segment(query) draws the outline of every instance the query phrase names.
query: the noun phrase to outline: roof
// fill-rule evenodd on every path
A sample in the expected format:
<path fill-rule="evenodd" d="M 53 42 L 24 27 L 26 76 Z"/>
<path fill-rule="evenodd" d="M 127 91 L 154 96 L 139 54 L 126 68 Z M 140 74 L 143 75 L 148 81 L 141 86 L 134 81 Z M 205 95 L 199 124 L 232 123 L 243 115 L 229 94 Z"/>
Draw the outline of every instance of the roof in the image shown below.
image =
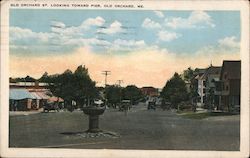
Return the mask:
<path fill-rule="evenodd" d="M 221 71 L 221 67 L 215 66 L 211 66 L 208 68 L 207 69 L 204 74 L 203 77 L 204 78 L 208 77 L 210 75 L 216 75 L 220 76 Z"/>
<path fill-rule="evenodd" d="M 24 89 L 10 89 L 9 94 L 9 99 L 14 100 L 31 99 L 36 99 L 28 90 Z"/>
<path fill-rule="evenodd" d="M 225 72 L 227 72 L 228 79 L 240 79 L 241 77 L 241 62 L 240 60 L 236 61 L 237 60 L 233 61 L 232 61 L 227 60 L 223 61 L 222 69 L 220 79 L 222 78 L 222 74 Z"/>

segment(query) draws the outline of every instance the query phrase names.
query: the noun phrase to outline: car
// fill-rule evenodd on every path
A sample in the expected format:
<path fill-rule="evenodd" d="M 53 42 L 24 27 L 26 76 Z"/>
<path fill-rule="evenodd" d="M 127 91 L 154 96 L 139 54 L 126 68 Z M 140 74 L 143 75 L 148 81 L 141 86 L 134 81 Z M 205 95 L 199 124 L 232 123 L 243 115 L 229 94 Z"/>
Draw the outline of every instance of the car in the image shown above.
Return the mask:
<path fill-rule="evenodd" d="M 59 108 L 58 103 L 54 102 L 47 102 L 43 107 L 43 111 L 46 112 L 52 111 L 53 110 L 58 112 L 59 110 Z"/>
<path fill-rule="evenodd" d="M 151 109 L 156 110 L 156 102 L 154 101 L 150 101 L 149 100 L 147 109 L 150 110 Z"/>
<path fill-rule="evenodd" d="M 131 109 L 132 105 L 131 106 L 131 101 L 129 100 L 122 100 L 119 107 L 119 111 L 122 111 L 126 110 L 126 111 L 130 109 Z"/>

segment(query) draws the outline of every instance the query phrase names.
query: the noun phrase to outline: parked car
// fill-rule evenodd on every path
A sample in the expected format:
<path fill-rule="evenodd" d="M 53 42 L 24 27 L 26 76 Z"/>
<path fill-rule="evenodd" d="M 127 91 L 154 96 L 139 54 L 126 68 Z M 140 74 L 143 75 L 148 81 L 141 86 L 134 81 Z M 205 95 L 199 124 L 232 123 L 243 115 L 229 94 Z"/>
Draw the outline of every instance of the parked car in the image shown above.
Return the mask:
<path fill-rule="evenodd" d="M 53 110 L 58 112 L 59 110 L 59 108 L 58 103 L 54 102 L 49 102 L 45 104 L 43 108 L 44 113 L 45 112 L 48 112 Z"/>
<path fill-rule="evenodd" d="M 150 110 L 151 109 L 156 110 L 156 102 L 154 101 L 150 101 L 149 100 L 147 109 Z"/>
<path fill-rule="evenodd" d="M 171 103 L 169 102 L 162 102 L 161 107 L 163 110 L 169 110 L 171 107 Z"/>
<path fill-rule="evenodd" d="M 132 105 L 131 106 L 131 101 L 129 100 L 122 100 L 120 105 L 119 106 L 119 111 L 122 111 L 131 109 Z"/>

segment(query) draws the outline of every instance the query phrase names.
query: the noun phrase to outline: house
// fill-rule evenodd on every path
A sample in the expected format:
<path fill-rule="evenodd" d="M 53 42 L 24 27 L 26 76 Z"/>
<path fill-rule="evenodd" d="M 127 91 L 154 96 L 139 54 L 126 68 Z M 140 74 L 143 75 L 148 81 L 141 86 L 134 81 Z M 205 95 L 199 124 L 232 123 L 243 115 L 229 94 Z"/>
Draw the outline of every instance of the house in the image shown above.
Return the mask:
<path fill-rule="evenodd" d="M 205 93 L 205 82 L 204 77 L 203 77 L 206 70 L 207 69 L 196 69 L 195 74 L 195 78 L 197 81 L 198 86 L 197 87 L 197 92 L 199 96 L 198 95 L 197 103 L 197 107 L 200 108 L 204 107 Z"/>
<path fill-rule="evenodd" d="M 217 66 L 214 66 L 210 65 L 205 72 L 202 78 L 205 83 L 205 93 L 204 108 L 212 110 L 216 107 L 218 106 L 219 102 L 219 97 L 220 93 L 216 91 L 216 86 L 215 82 L 219 81 L 220 79 L 221 67 Z"/>
<path fill-rule="evenodd" d="M 223 63 L 221 73 L 220 75 L 221 85 L 220 105 L 222 110 L 229 111 L 237 109 L 239 109 L 240 105 L 240 99 L 241 79 L 241 61 L 223 61 Z"/>

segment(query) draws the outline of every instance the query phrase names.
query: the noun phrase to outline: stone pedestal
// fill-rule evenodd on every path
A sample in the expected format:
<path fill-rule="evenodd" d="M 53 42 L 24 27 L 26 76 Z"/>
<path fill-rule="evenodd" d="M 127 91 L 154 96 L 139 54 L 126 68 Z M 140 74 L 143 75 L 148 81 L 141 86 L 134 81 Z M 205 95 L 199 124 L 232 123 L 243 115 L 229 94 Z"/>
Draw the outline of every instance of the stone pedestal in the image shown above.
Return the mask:
<path fill-rule="evenodd" d="M 89 115 L 89 129 L 86 131 L 89 132 L 94 133 L 103 131 L 99 129 L 99 115 Z"/>
<path fill-rule="evenodd" d="M 88 106 L 90 107 L 85 107 L 83 108 L 83 112 L 88 115 L 89 115 L 89 129 L 86 131 L 92 133 L 97 133 L 103 131 L 99 129 L 99 115 L 103 114 L 105 110 L 105 107 L 100 107 Z"/>

